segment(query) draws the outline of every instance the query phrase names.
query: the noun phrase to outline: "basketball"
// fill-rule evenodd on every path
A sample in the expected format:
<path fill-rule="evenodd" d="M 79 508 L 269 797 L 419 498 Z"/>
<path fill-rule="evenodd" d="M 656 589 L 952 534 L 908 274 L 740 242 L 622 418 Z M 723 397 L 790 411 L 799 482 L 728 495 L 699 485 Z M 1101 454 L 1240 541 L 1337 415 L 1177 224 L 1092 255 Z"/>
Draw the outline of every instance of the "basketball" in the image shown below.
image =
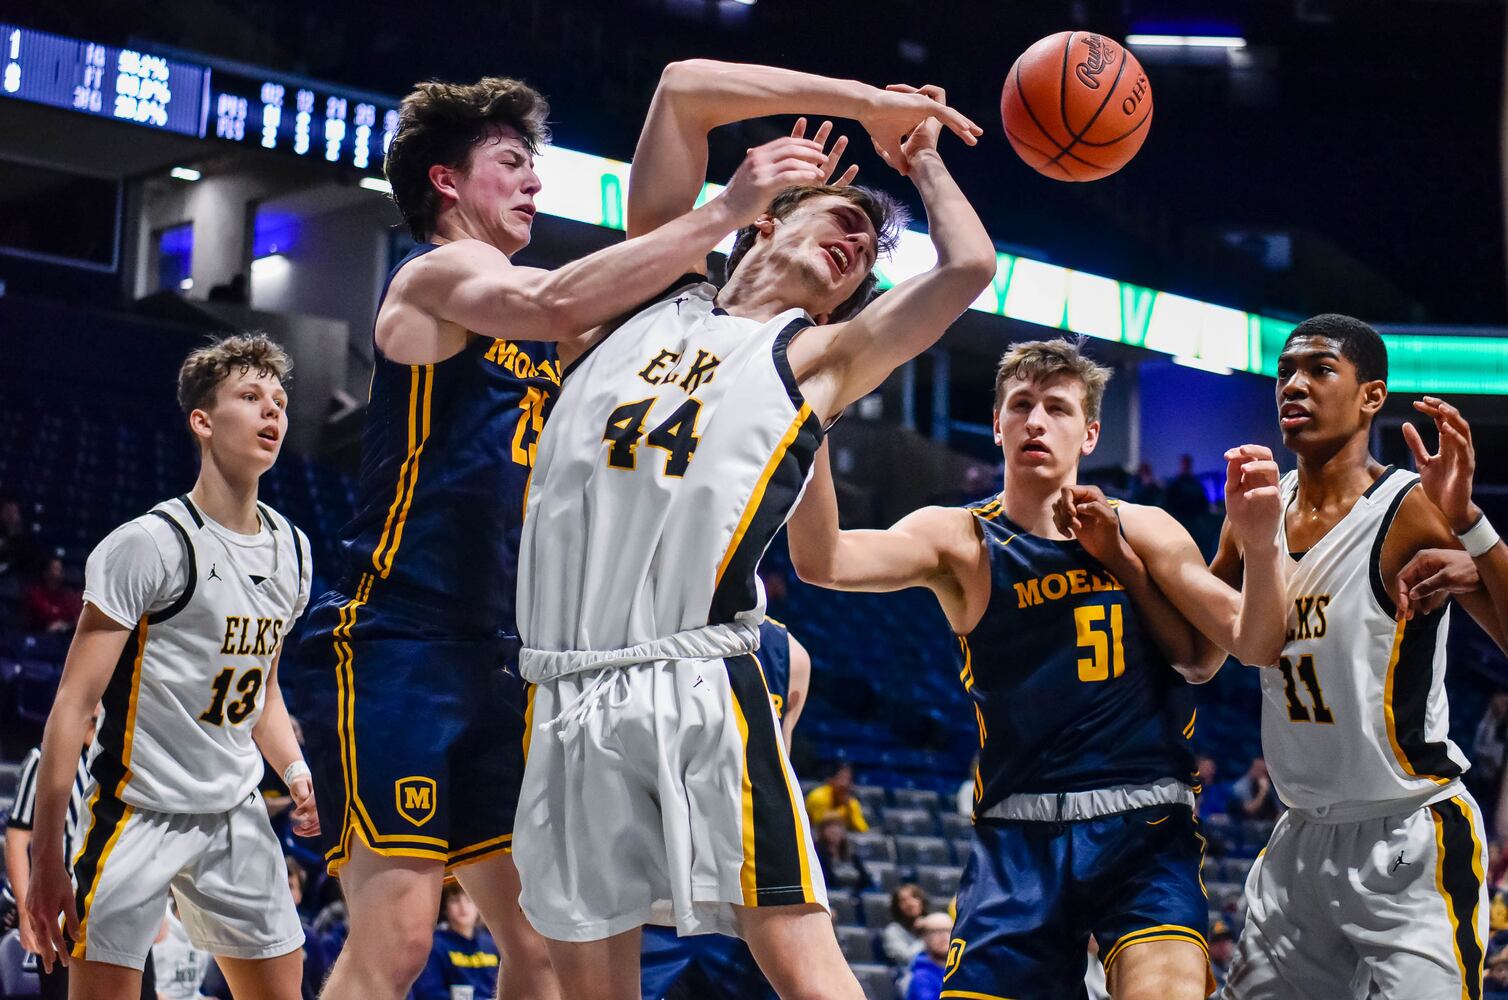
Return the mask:
<path fill-rule="evenodd" d="M 1137 154 L 1148 134 L 1153 111 L 1151 86 L 1138 60 L 1116 41 L 1092 32 L 1066 31 L 1043 38 L 1026 50 L 1013 64 L 1002 91 L 1001 108 L 1004 131 L 1017 154 L 1036 171 L 1055 180 L 1081 182 L 1101 179 L 1121 169 Z"/>

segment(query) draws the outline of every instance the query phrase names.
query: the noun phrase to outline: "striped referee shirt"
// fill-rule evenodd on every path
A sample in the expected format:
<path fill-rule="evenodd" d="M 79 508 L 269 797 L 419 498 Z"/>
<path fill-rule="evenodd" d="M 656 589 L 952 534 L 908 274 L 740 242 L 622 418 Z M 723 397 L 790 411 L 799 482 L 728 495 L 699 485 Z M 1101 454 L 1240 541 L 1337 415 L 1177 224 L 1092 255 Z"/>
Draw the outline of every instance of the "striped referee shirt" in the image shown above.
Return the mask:
<path fill-rule="evenodd" d="M 8 827 L 29 831 L 33 829 L 36 800 L 38 770 L 41 758 L 41 748 L 33 748 L 22 763 L 15 800 L 8 821 Z M 64 857 L 66 865 L 71 875 L 73 858 L 80 831 L 79 827 L 86 810 L 86 794 L 92 782 L 88 767 L 88 748 L 86 747 L 79 760 L 68 803 L 67 820 L 64 831 Z"/>

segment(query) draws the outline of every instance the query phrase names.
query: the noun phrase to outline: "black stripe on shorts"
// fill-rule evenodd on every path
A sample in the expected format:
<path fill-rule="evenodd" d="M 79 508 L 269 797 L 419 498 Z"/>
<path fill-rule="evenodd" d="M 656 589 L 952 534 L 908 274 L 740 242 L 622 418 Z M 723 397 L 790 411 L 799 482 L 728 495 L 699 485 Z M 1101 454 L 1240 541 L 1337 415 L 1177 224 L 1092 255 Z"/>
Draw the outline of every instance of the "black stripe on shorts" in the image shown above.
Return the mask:
<path fill-rule="evenodd" d="M 1437 880 L 1450 912 L 1454 929 L 1454 944 L 1464 981 L 1464 995 L 1471 1000 L 1481 1000 L 1483 987 L 1484 951 L 1477 934 L 1477 915 L 1482 885 L 1478 854 L 1479 849 L 1471 818 L 1457 797 L 1430 805 L 1440 836 Z"/>
<path fill-rule="evenodd" d="M 804 823 L 804 804 L 794 802 L 782 763 L 779 731 L 773 723 L 768 692 L 757 660 L 750 654 L 725 659 L 732 692 L 747 722 L 746 766 L 753 800 L 754 868 L 757 905 L 767 906 L 804 903 L 813 901 L 801 875 L 805 846 L 797 834 L 798 824 Z"/>

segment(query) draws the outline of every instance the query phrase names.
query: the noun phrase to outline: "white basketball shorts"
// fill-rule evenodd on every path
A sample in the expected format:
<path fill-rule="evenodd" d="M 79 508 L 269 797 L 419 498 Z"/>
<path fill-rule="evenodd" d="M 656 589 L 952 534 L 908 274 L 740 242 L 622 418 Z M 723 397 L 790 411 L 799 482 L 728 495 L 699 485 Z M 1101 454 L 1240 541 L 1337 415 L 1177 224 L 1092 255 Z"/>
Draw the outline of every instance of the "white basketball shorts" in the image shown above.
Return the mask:
<path fill-rule="evenodd" d="M 1228 1000 L 1379 998 L 1383 1000 L 1476 1000 L 1481 997 L 1488 908 L 1485 886 L 1485 835 L 1475 802 L 1464 792 L 1394 816 L 1337 824 L 1306 820 L 1289 811 L 1278 821 L 1270 842 L 1250 872 L 1245 889 L 1248 916 L 1223 996 Z"/>
<path fill-rule="evenodd" d="M 253 793 L 229 812 L 205 814 L 160 813 L 137 809 L 97 785 L 90 798 L 87 832 L 74 864 L 80 932 L 71 954 L 86 960 L 141 969 L 165 915 L 169 888 L 176 896 L 183 925 L 193 946 L 218 956 L 248 959 L 274 958 L 299 949 L 304 941 L 301 924 L 288 889 L 286 864 L 261 796 Z"/>
<path fill-rule="evenodd" d="M 797 780 L 787 758 L 760 665 L 752 654 L 721 658 L 651 661 L 568 674 L 532 686 L 527 714 L 526 761 L 515 826 L 514 855 L 522 886 L 520 903 L 531 924 L 545 937 L 566 942 L 599 940 L 648 923 L 675 925 L 680 934 L 738 933 L 734 907 L 815 903 L 827 908 L 827 898 Z"/>

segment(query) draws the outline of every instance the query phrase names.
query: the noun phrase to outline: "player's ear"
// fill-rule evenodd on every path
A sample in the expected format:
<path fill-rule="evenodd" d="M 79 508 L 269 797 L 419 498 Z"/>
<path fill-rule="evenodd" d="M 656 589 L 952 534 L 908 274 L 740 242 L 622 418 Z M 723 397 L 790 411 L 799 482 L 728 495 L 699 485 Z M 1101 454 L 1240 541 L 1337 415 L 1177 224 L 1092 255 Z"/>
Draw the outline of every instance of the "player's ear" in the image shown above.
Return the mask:
<path fill-rule="evenodd" d="M 1361 392 L 1363 412 L 1369 417 L 1375 416 L 1380 410 L 1387 396 L 1387 389 L 1386 382 L 1382 380 L 1373 380 L 1362 384 L 1360 388 Z"/>
<path fill-rule="evenodd" d="M 1087 457 L 1092 454 L 1097 446 L 1099 434 L 1101 426 L 1100 422 L 1097 420 L 1089 422 L 1086 426 L 1086 438 L 1081 450 L 1081 457 Z"/>
<path fill-rule="evenodd" d="M 767 212 L 758 218 L 753 224 L 760 236 L 767 237 L 771 236 L 778 220 Z"/>
<path fill-rule="evenodd" d="M 432 164 L 429 169 L 427 175 L 432 186 L 443 196 L 453 199 L 457 199 L 456 178 L 458 172 L 455 168 L 441 164 Z"/>
<path fill-rule="evenodd" d="M 206 442 L 212 435 L 212 422 L 208 411 L 202 408 L 195 408 L 188 416 L 188 423 L 190 431 L 199 442 Z"/>
<path fill-rule="evenodd" d="M 1000 427 L 1001 410 L 995 408 L 992 412 L 992 429 L 994 442 L 997 447 L 1003 447 L 1003 436 Z"/>

